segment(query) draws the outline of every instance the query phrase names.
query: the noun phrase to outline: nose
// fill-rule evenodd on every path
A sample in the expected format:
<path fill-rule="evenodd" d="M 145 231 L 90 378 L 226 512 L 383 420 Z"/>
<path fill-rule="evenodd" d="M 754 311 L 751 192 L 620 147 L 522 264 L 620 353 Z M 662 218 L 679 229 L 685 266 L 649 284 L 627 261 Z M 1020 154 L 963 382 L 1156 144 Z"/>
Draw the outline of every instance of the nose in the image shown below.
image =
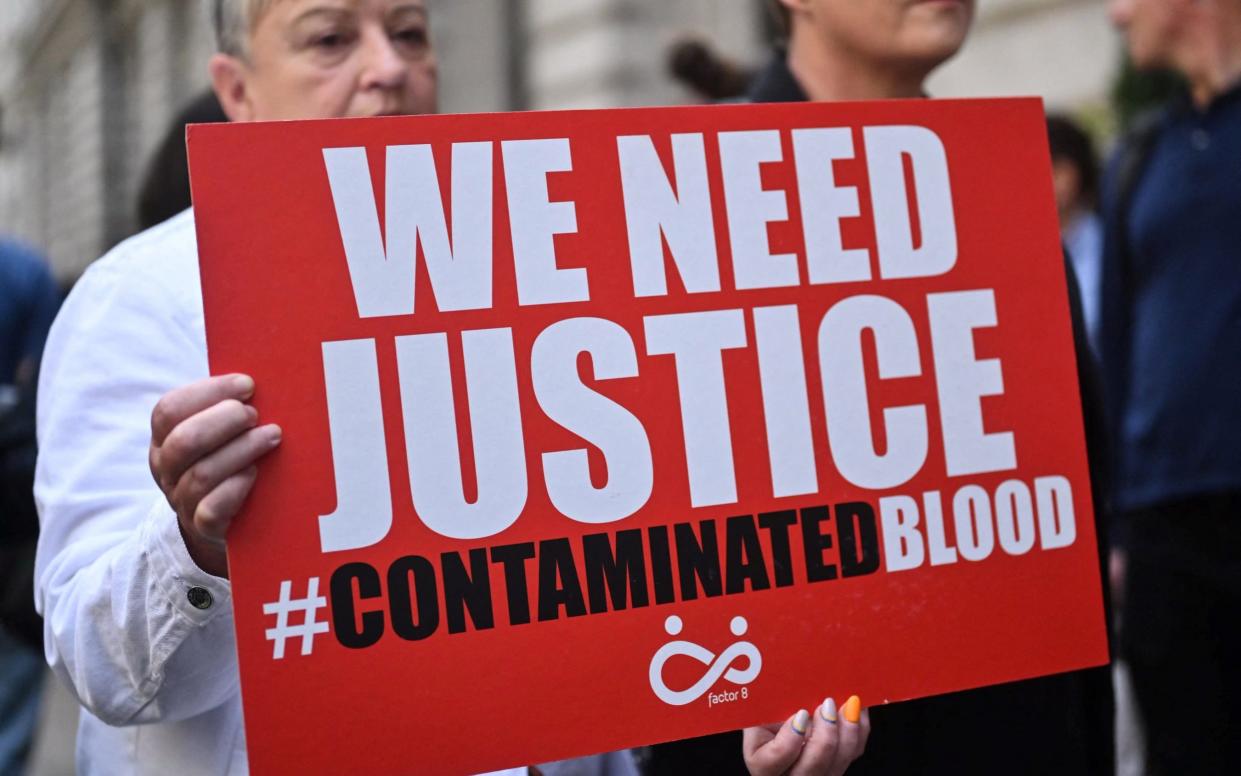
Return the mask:
<path fill-rule="evenodd" d="M 363 64 L 360 85 L 363 89 L 398 90 L 404 86 L 408 73 L 408 64 L 383 29 L 372 29 L 365 32 L 362 43 Z"/>

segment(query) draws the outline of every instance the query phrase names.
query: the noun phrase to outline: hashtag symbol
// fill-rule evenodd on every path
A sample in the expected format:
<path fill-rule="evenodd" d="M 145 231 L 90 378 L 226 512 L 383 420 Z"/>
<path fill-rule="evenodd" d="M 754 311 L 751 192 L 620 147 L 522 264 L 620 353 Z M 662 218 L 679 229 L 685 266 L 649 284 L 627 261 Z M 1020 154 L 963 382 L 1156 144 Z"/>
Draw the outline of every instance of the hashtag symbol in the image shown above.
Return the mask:
<path fill-rule="evenodd" d="M 266 639 L 274 642 L 273 651 L 273 659 L 283 659 L 286 641 L 291 638 L 302 637 L 301 654 L 308 655 L 312 652 L 314 636 L 328 632 L 329 628 L 327 621 L 317 621 L 317 612 L 327 605 L 326 598 L 318 595 L 319 577 L 311 577 L 308 582 L 306 598 L 292 599 L 292 580 L 282 580 L 279 600 L 263 604 L 264 615 L 276 614 L 276 626 L 266 630 Z M 300 610 L 303 614 L 303 623 L 296 625 L 289 625 L 289 613 Z"/>

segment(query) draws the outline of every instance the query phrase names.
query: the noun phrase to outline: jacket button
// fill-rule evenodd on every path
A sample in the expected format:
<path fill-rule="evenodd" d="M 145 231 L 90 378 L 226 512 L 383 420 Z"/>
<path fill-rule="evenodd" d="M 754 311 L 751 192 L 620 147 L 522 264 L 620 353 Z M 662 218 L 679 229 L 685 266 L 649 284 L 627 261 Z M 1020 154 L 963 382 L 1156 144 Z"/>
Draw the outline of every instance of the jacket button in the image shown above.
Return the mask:
<path fill-rule="evenodd" d="M 187 595 L 188 600 L 191 605 L 200 610 L 205 610 L 211 607 L 213 603 L 213 599 L 209 591 L 201 587 L 193 587 L 188 590 Z"/>

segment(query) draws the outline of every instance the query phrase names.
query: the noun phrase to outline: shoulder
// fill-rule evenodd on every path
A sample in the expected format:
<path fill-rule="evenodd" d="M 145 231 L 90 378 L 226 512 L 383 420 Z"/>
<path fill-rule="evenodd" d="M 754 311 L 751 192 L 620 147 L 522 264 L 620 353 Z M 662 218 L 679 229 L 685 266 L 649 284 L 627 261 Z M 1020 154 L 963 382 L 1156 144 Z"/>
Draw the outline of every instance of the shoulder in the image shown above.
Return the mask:
<path fill-rule="evenodd" d="M 187 210 L 173 218 L 123 241 L 90 266 L 75 286 L 71 298 L 79 297 L 92 298 L 121 296 L 160 307 L 173 306 L 193 315 L 201 306 L 201 298 L 195 224 L 192 210 Z"/>
<path fill-rule="evenodd" d="M 1173 105 L 1166 105 L 1140 113 L 1122 134 L 1106 166 L 1102 190 L 1105 212 L 1121 206 L 1137 183 L 1158 139 L 1165 129 L 1175 112 Z"/>
<path fill-rule="evenodd" d="M 96 349 L 134 351 L 141 343 L 189 346 L 195 351 L 204 350 L 202 327 L 202 307 L 193 213 L 186 212 L 122 242 L 90 266 L 74 286 L 53 325 L 45 356 L 45 366 L 62 352 Z"/>
<path fill-rule="evenodd" d="M 95 274 L 118 275 L 136 275 L 175 285 L 184 282 L 188 275 L 197 280 L 198 266 L 194 216 L 192 210 L 186 210 L 179 215 L 123 241 L 90 266 L 83 279 Z"/>
<path fill-rule="evenodd" d="M 193 221 L 188 212 L 123 242 L 91 266 L 73 288 L 52 325 L 43 354 L 38 395 L 38 416 L 42 444 L 87 422 L 94 431 L 105 431 L 138 417 L 147 417 L 151 406 L 165 391 L 207 375 L 208 371 Z"/>

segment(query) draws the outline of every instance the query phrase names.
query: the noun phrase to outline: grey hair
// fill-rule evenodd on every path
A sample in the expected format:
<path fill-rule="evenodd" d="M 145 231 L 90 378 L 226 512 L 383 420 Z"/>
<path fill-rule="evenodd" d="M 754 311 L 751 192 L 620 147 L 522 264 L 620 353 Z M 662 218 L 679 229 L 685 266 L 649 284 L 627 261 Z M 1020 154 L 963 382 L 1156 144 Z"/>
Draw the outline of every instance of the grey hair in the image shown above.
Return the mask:
<path fill-rule="evenodd" d="M 260 13 L 270 4 L 271 0 L 212 0 L 212 14 L 217 40 L 217 47 L 220 52 L 235 56 L 242 56 L 246 54 L 249 35 Z"/>

